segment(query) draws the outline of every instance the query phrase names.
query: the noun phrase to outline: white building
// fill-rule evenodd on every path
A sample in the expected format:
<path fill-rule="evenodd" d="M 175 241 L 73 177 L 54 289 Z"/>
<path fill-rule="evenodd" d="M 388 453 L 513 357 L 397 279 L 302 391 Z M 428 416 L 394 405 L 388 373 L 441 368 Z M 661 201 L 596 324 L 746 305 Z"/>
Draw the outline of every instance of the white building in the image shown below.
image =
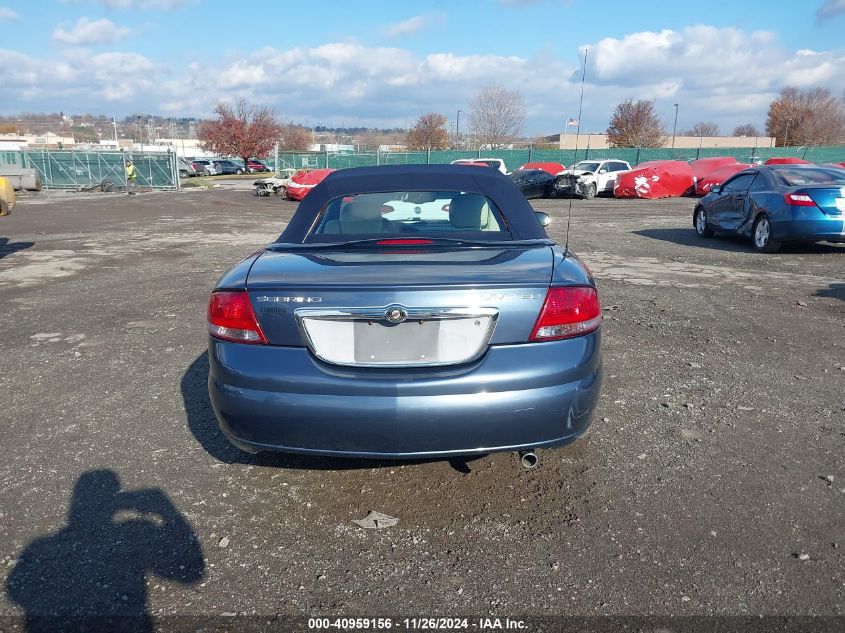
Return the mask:
<path fill-rule="evenodd" d="M 326 153 L 353 153 L 355 150 L 355 145 L 351 144 L 325 143 L 316 143 L 309 146 L 308 151 Z"/>

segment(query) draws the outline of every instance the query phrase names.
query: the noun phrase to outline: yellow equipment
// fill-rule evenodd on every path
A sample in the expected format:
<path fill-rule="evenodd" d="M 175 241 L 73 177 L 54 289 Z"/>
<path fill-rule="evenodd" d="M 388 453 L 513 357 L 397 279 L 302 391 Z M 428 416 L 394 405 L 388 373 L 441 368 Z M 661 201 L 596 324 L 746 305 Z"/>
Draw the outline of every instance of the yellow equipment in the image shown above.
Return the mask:
<path fill-rule="evenodd" d="M 8 215 L 14 208 L 16 203 L 16 198 L 14 189 L 9 179 L 0 177 L 0 216 Z"/>

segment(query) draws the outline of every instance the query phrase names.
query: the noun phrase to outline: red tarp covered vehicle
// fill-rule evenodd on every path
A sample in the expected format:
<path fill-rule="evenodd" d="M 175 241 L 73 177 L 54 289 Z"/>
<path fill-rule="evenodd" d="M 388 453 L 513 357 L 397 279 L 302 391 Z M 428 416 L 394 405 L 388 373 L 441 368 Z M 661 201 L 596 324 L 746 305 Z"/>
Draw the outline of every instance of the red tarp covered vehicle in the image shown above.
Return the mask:
<path fill-rule="evenodd" d="M 710 157 L 696 160 L 691 163 L 693 175 L 697 180 L 702 178 L 715 169 L 724 165 L 733 164 L 737 164 L 738 161 L 733 157 Z"/>
<path fill-rule="evenodd" d="M 811 164 L 811 162 L 795 157 L 772 157 L 764 162 L 764 165 L 789 164 Z"/>
<path fill-rule="evenodd" d="M 315 169 L 308 171 L 301 171 L 293 176 L 287 186 L 286 190 L 287 198 L 291 200 L 301 201 L 312 188 L 328 176 L 335 169 Z"/>
<path fill-rule="evenodd" d="M 520 167 L 521 170 L 541 170 L 553 175 L 559 175 L 566 169 L 565 165 L 554 162 L 529 162 Z"/>
<path fill-rule="evenodd" d="M 734 163 L 730 164 L 725 164 L 711 170 L 704 176 L 696 179 L 695 192 L 698 195 L 705 195 L 710 192 L 712 186 L 720 184 L 733 175 L 744 169 L 755 166 L 753 164 L 739 163 Z"/>
<path fill-rule="evenodd" d="M 682 161 L 659 160 L 642 163 L 628 172 L 621 173 L 617 177 L 614 192 L 615 197 L 645 198 L 649 199 L 680 196 L 691 191 L 693 186 L 693 173 L 690 165 Z"/>

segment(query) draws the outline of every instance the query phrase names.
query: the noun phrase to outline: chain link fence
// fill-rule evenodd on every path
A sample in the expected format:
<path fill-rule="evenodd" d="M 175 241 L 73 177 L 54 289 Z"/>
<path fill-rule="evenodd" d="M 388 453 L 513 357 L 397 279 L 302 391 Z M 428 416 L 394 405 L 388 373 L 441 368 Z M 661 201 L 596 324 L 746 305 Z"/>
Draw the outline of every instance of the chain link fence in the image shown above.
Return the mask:
<path fill-rule="evenodd" d="M 653 160 L 668 159 L 688 161 L 706 157 L 729 156 L 743 163 L 762 162 L 774 156 L 791 156 L 818 163 L 845 162 L 845 146 L 820 147 L 697 148 L 631 148 L 566 150 L 529 148 L 508 150 L 497 150 L 348 153 L 350 154 L 279 152 L 279 168 L 328 168 L 339 169 L 364 166 L 405 164 L 446 164 L 458 159 L 501 158 L 510 170 L 528 162 L 557 162 L 568 166 L 585 159 L 610 157 L 626 161 L 633 165 Z M 53 150 L 31 150 L 27 151 L 0 151 L 0 164 L 37 170 L 43 184 L 48 189 L 83 189 L 95 187 L 109 180 L 117 189 L 125 186 L 125 159 L 132 159 L 137 169 L 139 186 L 154 189 L 180 189 L 178 161 L 174 152 L 137 152 Z M 273 168 L 275 160 L 265 161 Z"/>
<path fill-rule="evenodd" d="M 0 152 L 0 164 L 37 170 L 43 184 L 46 189 L 69 189 L 76 190 L 96 187 L 110 181 L 114 187 L 121 188 L 125 187 L 125 161 L 130 158 L 136 166 L 139 187 L 155 189 L 179 189 L 177 157 L 173 152 L 105 152 L 62 150 L 29 150 L 31 151 Z"/>
<path fill-rule="evenodd" d="M 668 159 L 687 161 L 716 156 L 730 156 L 743 163 L 763 162 L 769 158 L 791 156 L 818 163 L 845 162 L 845 146 L 827 146 L 821 147 L 696 148 L 642 148 L 586 149 L 573 150 L 539 149 L 448 151 L 385 153 L 380 152 L 340 154 L 328 153 L 302 153 L 280 152 L 279 159 L 281 168 L 329 168 L 338 169 L 365 166 L 403 164 L 446 164 L 458 159 L 469 159 L 485 157 L 503 159 L 510 170 L 528 162 L 557 162 L 568 166 L 581 160 L 610 157 L 626 161 L 633 166 L 647 161 Z"/>

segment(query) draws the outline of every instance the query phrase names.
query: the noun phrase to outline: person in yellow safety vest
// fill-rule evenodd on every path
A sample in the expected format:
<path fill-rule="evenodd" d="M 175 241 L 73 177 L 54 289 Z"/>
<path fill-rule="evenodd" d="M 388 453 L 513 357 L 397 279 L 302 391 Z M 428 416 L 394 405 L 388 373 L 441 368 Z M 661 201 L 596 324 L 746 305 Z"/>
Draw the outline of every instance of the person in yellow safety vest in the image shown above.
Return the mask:
<path fill-rule="evenodd" d="M 135 195 L 137 188 L 137 182 L 138 174 L 136 168 L 131 160 L 126 160 L 126 165 L 125 169 L 126 177 L 126 191 L 128 195 Z"/>

